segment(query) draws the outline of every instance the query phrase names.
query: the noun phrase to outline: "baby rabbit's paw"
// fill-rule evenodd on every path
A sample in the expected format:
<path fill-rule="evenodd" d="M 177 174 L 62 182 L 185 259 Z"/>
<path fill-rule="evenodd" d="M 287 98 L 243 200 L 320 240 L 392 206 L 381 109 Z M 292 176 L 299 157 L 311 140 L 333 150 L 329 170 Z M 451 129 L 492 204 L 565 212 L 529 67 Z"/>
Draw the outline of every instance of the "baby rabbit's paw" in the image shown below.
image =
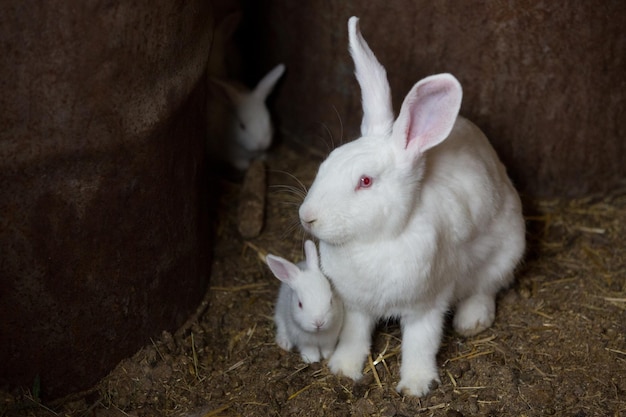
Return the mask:
<path fill-rule="evenodd" d="M 320 353 L 318 348 L 316 347 L 311 347 L 307 348 L 301 348 L 300 351 L 301 356 L 302 360 L 306 363 L 312 363 L 319 362 L 321 359 Z"/>
<path fill-rule="evenodd" d="M 293 347 L 293 345 L 287 336 L 288 335 L 282 334 L 277 334 L 276 339 L 276 343 L 277 343 L 279 347 L 286 351 L 290 351 Z"/>

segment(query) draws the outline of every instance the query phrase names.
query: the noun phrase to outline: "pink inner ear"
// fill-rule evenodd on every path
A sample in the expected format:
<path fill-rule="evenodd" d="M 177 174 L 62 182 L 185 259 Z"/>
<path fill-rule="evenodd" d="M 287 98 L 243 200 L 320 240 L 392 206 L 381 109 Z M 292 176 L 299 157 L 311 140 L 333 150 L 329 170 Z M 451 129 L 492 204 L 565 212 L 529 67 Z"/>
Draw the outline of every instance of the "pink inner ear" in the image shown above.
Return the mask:
<path fill-rule="evenodd" d="M 443 74 L 429 77 L 416 84 L 408 94 L 403 104 L 397 123 L 404 126 L 405 149 L 413 149 L 420 153 L 424 152 L 445 140 L 454 125 L 459 110 L 462 94 L 460 84 L 450 75 Z"/>
<path fill-rule="evenodd" d="M 273 258 L 267 258 L 268 265 L 276 277 L 280 280 L 286 283 L 294 282 L 293 281 L 299 270 L 298 267 L 292 264 L 287 261 L 280 258 L 275 257 Z"/>
<path fill-rule="evenodd" d="M 412 116 L 410 117 L 407 132 L 407 149 L 411 142 L 415 141 L 421 153 L 440 143 L 445 137 L 441 137 L 442 132 L 449 130 L 447 127 L 449 121 L 447 117 L 443 117 L 448 111 L 445 107 L 448 102 L 444 96 L 446 91 L 441 91 L 427 98 L 428 103 L 419 100 L 415 100 L 410 103 L 409 111 Z"/>

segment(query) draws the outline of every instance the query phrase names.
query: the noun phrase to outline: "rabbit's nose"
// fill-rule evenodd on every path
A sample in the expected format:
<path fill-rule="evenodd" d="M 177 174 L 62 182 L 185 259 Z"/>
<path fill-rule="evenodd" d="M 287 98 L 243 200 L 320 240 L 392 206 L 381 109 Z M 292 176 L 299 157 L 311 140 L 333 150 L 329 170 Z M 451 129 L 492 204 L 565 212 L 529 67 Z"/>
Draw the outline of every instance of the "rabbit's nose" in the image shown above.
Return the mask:
<path fill-rule="evenodd" d="M 310 229 L 316 221 L 317 220 L 315 214 L 310 210 L 309 210 L 304 206 L 303 205 L 300 209 L 300 214 L 299 212 L 301 222 L 303 226 L 305 229 L 310 230 Z"/>
<path fill-rule="evenodd" d="M 325 320 L 319 319 L 320 320 L 316 320 L 314 323 L 318 331 L 322 329 L 323 328 L 325 324 Z"/>

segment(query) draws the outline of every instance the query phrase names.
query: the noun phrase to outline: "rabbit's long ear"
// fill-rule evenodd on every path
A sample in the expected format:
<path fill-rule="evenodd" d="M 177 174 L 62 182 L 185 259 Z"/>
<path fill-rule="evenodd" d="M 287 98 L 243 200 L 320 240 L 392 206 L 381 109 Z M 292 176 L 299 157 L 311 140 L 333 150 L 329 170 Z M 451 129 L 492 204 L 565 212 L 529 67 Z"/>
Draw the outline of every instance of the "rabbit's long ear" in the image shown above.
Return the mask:
<path fill-rule="evenodd" d="M 253 91 L 253 94 L 263 101 L 267 98 L 280 78 L 283 74 L 285 70 L 285 65 L 281 63 L 276 66 L 261 79 Z"/>
<path fill-rule="evenodd" d="M 280 257 L 269 254 L 266 257 L 266 262 L 269 267 L 275 276 L 280 280 L 290 285 L 293 283 L 300 272 L 300 270 L 297 266 L 290 262 Z"/>
<path fill-rule="evenodd" d="M 305 250 L 306 264 L 308 269 L 317 271 L 320 267 L 319 266 L 319 260 L 317 250 L 314 242 L 310 240 L 307 240 L 304 245 Z"/>
<path fill-rule="evenodd" d="M 349 42 L 350 52 L 355 65 L 355 74 L 360 86 L 362 95 L 363 118 L 361 125 L 361 132 L 362 136 L 373 135 L 390 135 L 393 122 L 393 112 L 390 88 L 387 78 L 385 69 L 379 62 L 360 33 L 358 23 L 359 19 L 353 16 L 348 20 Z"/>
<path fill-rule="evenodd" d="M 447 138 L 453 127 L 459 112 L 462 98 L 462 87 L 456 78 L 450 74 L 438 74 L 423 79 L 413 86 L 403 102 L 400 113 L 393 127 L 392 139 L 405 149 L 420 154 L 437 145 Z"/>

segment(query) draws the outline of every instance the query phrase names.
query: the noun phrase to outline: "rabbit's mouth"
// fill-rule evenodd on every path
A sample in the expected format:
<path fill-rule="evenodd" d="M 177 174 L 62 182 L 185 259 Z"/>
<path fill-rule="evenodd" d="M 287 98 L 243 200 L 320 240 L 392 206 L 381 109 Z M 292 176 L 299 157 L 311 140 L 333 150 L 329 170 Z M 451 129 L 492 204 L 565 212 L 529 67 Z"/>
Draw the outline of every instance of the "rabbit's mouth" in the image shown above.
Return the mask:
<path fill-rule="evenodd" d="M 313 224 L 315 221 L 316 220 L 311 221 L 307 221 L 303 219 L 300 219 L 301 224 L 305 231 L 311 234 L 313 234 Z"/>
<path fill-rule="evenodd" d="M 305 226 L 305 230 L 311 235 L 318 240 L 330 246 L 344 246 L 348 243 L 350 239 L 346 236 L 339 233 L 324 233 L 318 230 L 309 229 Z"/>
<path fill-rule="evenodd" d="M 350 234 L 345 226 L 345 222 L 339 221 L 336 219 L 329 221 L 329 216 L 318 217 L 318 211 L 314 210 L 310 207 L 303 204 L 300 208 L 300 222 L 304 230 L 315 238 L 328 244 L 336 246 L 346 244 L 350 239 Z"/>

